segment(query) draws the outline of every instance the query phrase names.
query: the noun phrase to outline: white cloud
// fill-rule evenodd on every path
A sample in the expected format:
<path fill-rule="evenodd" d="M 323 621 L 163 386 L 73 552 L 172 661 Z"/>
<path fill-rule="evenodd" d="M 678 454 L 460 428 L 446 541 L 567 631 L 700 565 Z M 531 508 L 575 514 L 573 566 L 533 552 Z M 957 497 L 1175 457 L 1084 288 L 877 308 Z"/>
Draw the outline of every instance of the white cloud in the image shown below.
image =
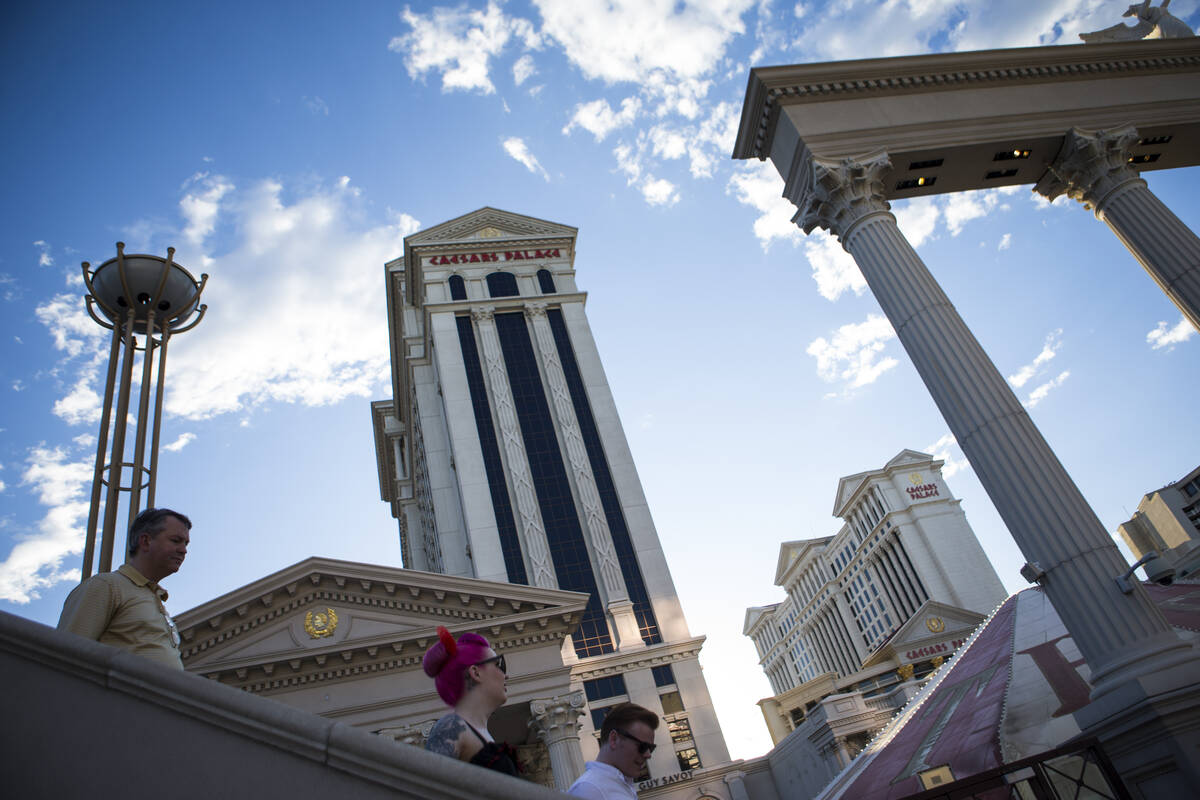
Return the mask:
<path fill-rule="evenodd" d="M 1009 383 L 1016 388 L 1021 388 L 1031 379 L 1042 370 L 1045 365 L 1056 356 L 1058 350 L 1061 346 L 1062 329 L 1056 329 L 1048 334 L 1042 349 L 1032 362 L 1023 366 L 1012 375 L 1008 376 Z"/>
<path fill-rule="evenodd" d="M 403 237 L 420 227 L 409 215 L 397 214 L 386 224 L 364 225 L 356 187 L 345 177 L 330 187 L 318 187 L 289 201 L 284 199 L 284 185 L 268 179 L 234 191 L 228 203 L 230 230 L 237 232 L 227 252 L 210 255 L 201 250 L 176 255 L 182 265 L 206 258 L 211 276 L 203 298 L 210 310 L 197 329 L 172 339 L 165 400 L 167 413 L 197 419 L 282 401 L 318 406 L 337 402 L 347 397 L 369 397 L 387 375 L 389 361 L 384 310 L 363 299 L 378 296 L 381 265 L 403 251 Z M 305 264 L 320 264 L 321 281 L 295 267 Z"/>
<path fill-rule="evenodd" d="M 22 478 L 22 485 L 32 485 L 40 503 L 50 508 L 38 525 L 36 533 L 31 532 L 20 538 L 0 566 L 0 598 L 23 605 L 39 597 L 39 591 L 62 581 L 79 579 L 78 568 L 63 569 L 62 563 L 65 558 L 82 552 L 84 533 L 83 527 L 88 508 L 85 496 L 92 479 L 92 465 L 84 461 L 70 461 L 65 450 L 40 445 L 29 450 L 26 470 Z"/>
<path fill-rule="evenodd" d="M 179 452 L 190 443 L 196 439 L 196 435 L 189 432 L 185 432 L 178 437 L 174 442 L 163 446 L 163 449 L 170 452 Z"/>
<path fill-rule="evenodd" d="M 321 97 L 317 96 L 310 97 L 305 95 L 302 100 L 311 113 L 316 115 L 329 116 L 330 112 L 329 106 Z"/>
<path fill-rule="evenodd" d="M 794 245 L 804 239 L 804 234 L 791 220 L 795 213 L 795 207 L 782 196 L 782 186 L 779 176 L 770 163 L 753 161 L 741 165 L 729 180 L 726 189 L 727 194 L 733 194 L 740 202 L 753 208 L 759 213 L 753 224 L 754 233 L 765 252 L 775 240 L 791 241 Z"/>
<path fill-rule="evenodd" d="M 1167 348 L 1169 352 L 1174 346 L 1189 339 L 1197 333 L 1196 329 L 1182 314 L 1179 322 L 1169 329 L 1167 321 L 1160 321 L 1154 330 L 1149 331 L 1146 336 L 1146 341 L 1155 349 Z"/>
<path fill-rule="evenodd" d="M 933 443 L 925 446 L 922 450 L 943 461 L 942 473 L 943 477 L 948 478 L 960 471 L 970 468 L 970 464 L 958 447 L 954 434 L 947 433 Z"/>
<path fill-rule="evenodd" d="M 575 127 L 579 127 L 591 133 L 597 142 L 603 141 L 611 131 L 630 125 L 637 116 L 641 108 L 641 101 L 636 97 L 627 97 L 621 103 L 620 111 L 614 111 L 607 100 L 601 99 L 577 105 L 568 123 L 562 130 L 563 134 L 569 134 Z"/>
<path fill-rule="evenodd" d="M 754 4 L 755 0 L 567 0 L 533 0 L 543 17 L 543 32 L 560 43 L 569 59 L 588 79 L 599 79 L 609 84 L 620 82 L 645 82 L 652 73 L 659 71 L 679 82 L 688 78 L 701 78 L 715 67 L 733 36 L 745 32 L 741 15 Z"/>
<path fill-rule="evenodd" d="M 639 187 L 647 203 L 652 206 L 667 205 L 672 205 L 680 199 L 674 184 L 667 180 L 648 176 L 645 180 L 640 183 Z"/>
<path fill-rule="evenodd" d="M 896 336 L 890 324 L 882 315 L 870 314 L 864 322 L 844 325 L 838 328 L 829 340 L 820 336 L 807 347 L 806 352 L 817 360 L 817 374 L 827 382 L 845 381 L 849 390 L 873 383 L 885 372 L 898 364 L 897 360 L 889 356 L 880 357 L 887 342 Z"/>
<path fill-rule="evenodd" d="M 464 7 L 436 7 L 426 15 L 419 14 L 406 7 L 400 16 L 411 29 L 408 33 L 392 38 L 388 49 L 405 55 L 405 67 L 414 80 L 433 70 L 441 73 L 443 91 L 474 90 L 489 94 L 496 91 L 489 75 L 490 60 L 503 51 L 511 39 L 518 38 L 529 48 L 540 46 L 540 39 L 527 19 L 504 16 L 499 3 L 490 0 L 485 10 L 471 10 Z"/>
<path fill-rule="evenodd" d="M 914 248 L 920 246 L 934 233 L 940 213 L 935 197 L 921 197 L 892 204 L 892 211 L 897 220 L 897 225 Z"/>
<path fill-rule="evenodd" d="M 69 393 L 54 402 L 53 413 L 71 425 L 98 422 L 101 416 L 101 397 L 91 386 L 97 376 L 95 369 L 88 369 L 83 371 Z"/>
<path fill-rule="evenodd" d="M 53 266 L 54 261 L 50 253 L 50 246 L 44 240 L 39 240 L 32 243 L 34 247 L 39 248 L 38 265 L 44 267 Z"/>
<path fill-rule="evenodd" d="M 523 165 L 532 173 L 542 176 L 547 182 L 551 179 L 536 157 L 529 150 L 523 139 L 516 137 L 510 137 L 502 141 L 502 147 L 509 156 Z"/>
<path fill-rule="evenodd" d="M 35 308 L 35 316 L 50 331 L 56 349 L 65 353 L 69 359 L 79 355 L 85 351 L 94 351 L 104 339 L 110 338 L 111 334 L 89 317 L 79 296 L 75 294 L 59 294 Z"/>
<path fill-rule="evenodd" d="M 943 212 L 947 227 L 952 236 L 957 236 L 968 221 L 985 216 L 997 208 L 1000 198 L 999 193 L 994 190 L 978 190 L 951 193 L 945 197 L 945 204 Z"/>
<path fill-rule="evenodd" d="M 531 54 L 523 54 L 513 65 L 513 75 L 515 85 L 520 86 L 529 78 L 538 73 Z"/>
<path fill-rule="evenodd" d="M 1070 374 L 1069 370 L 1061 373 L 1055 378 L 1040 385 L 1032 391 L 1030 393 L 1027 400 L 1024 405 L 1028 408 L 1032 408 L 1038 404 L 1054 389 L 1060 386 L 1066 381 Z"/>
<path fill-rule="evenodd" d="M 1005 233 L 998 244 L 997 249 L 1000 251 L 1008 250 L 1011 246 L 1011 240 L 1012 236 L 1011 233 Z"/>
<path fill-rule="evenodd" d="M 206 173 L 197 173 L 184 185 L 190 188 L 180 201 L 180 210 L 187 222 L 182 234 L 192 245 L 200 245 L 207 236 L 213 231 L 220 208 L 220 200 L 236 187 L 222 176 L 211 176 Z"/>
<path fill-rule="evenodd" d="M 861 58 L 863 43 L 870 42 L 873 56 L 883 57 L 942 50 L 962 51 L 1055 44 L 1079 44 L 1077 33 L 1107 27 L 1117 20 L 1111 5 L 1093 0 L 1051 0 L 1023 5 L 1017 12 L 1009 5 L 982 0 L 873 0 L 828 5 L 818 14 L 802 14 L 803 30 L 794 44 L 795 52 L 804 54 L 806 61 L 839 60 Z"/>
<path fill-rule="evenodd" d="M 815 232 L 804 240 L 804 254 L 812 269 L 818 292 L 827 299 L 833 301 L 849 290 L 859 296 L 864 293 L 868 285 L 852 256 L 847 253 L 835 237 L 825 231 Z"/>

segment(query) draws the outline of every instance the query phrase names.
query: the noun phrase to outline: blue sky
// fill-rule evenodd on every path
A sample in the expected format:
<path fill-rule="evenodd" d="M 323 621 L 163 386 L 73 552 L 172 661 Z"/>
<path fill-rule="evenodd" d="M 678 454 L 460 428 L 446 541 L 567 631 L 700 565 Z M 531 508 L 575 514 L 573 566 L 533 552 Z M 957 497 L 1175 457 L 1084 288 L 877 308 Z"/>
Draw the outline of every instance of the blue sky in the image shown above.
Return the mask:
<path fill-rule="evenodd" d="M 744 608 L 783 599 L 772 581 L 779 542 L 836 532 L 831 512 L 838 477 L 879 466 L 906 446 L 945 457 L 947 478 L 1007 587 L 1017 590 L 1022 559 L 849 258 L 825 234 L 801 235 L 770 166 L 729 159 L 749 66 L 966 49 L 1061 44 L 1117 21 L 1125 5 L 1097 0 L 819 3 L 547 0 L 459 5 L 386 3 L 27 4 L 7 10 L 0 57 L 7 157 L 0 162 L 0 609 L 53 625 L 79 570 L 107 336 L 83 314 L 79 262 L 110 259 L 118 239 L 131 251 L 175 255 L 193 273 L 210 272 L 207 319 L 171 344 L 158 500 L 189 514 L 196 523 L 188 563 L 166 583 L 176 613 L 311 555 L 400 565 L 397 529 L 378 493 L 368 402 L 390 396 L 382 263 L 401 254 L 404 235 L 487 205 L 579 227 L 577 282 L 589 295 L 588 313 L 691 628 L 709 637 L 702 663 L 733 755 L 752 758 L 770 746 L 755 700 L 770 693 L 741 627 Z M 1102 222 L 1068 199 L 1050 205 L 1023 187 L 895 203 L 899 222 L 1110 530 L 1127 517 L 1143 493 L 1178 478 L 1197 464 L 1193 424 L 1200 339 Z M 1151 189 L 1194 230 L 1200 229 L 1196 168 L 1146 174 Z M 1197 0 L 1174 0 L 1171 12 L 1198 27 Z"/>

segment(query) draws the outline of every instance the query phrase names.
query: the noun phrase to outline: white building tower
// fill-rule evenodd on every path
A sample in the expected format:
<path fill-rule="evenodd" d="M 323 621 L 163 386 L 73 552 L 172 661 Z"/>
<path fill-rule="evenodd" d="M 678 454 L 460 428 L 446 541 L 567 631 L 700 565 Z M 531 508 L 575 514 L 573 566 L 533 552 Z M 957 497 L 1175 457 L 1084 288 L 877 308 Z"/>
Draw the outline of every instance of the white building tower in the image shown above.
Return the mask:
<path fill-rule="evenodd" d="M 563 647 L 563 661 L 571 665 L 572 686 L 584 690 L 589 711 L 581 719 L 583 757 L 596 757 L 596 731 L 608 708 L 627 699 L 664 715 L 648 776 L 655 781 L 728 761 L 728 753 L 697 658 L 704 638 L 692 636 L 686 624 L 584 310 L 586 295 L 576 288 L 574 262 L 577 229 L 488 207 L 406 237 L 403 256 L 386 265 L 394 399 L 372 404 L 382 496 L 399 522 L 404 566 L 412 569 L 586 593 L 590 597 L 581 624 Z"/>

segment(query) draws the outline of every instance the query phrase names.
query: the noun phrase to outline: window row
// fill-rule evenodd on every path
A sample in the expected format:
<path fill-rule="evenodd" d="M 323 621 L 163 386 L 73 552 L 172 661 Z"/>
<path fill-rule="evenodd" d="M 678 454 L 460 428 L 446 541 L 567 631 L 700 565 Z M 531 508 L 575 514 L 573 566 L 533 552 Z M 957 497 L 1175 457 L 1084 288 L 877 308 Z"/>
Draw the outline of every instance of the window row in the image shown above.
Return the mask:
<path fill-rule="evenodd" d="M 519 296 L 520 293 L 515 275 L 509 272 L 497 271 L 486 276 L 486 283 L 489 297 L 495 298 Z M 468 299 L 466 290 L 465 279 L 460 275 L 454 274 L 448 278 L 451 300 L 464 301 Z M 549 270 L 541 269 L 536 274 L 541 294 L 552 294 L 557 293 L 553 277 Z"/>

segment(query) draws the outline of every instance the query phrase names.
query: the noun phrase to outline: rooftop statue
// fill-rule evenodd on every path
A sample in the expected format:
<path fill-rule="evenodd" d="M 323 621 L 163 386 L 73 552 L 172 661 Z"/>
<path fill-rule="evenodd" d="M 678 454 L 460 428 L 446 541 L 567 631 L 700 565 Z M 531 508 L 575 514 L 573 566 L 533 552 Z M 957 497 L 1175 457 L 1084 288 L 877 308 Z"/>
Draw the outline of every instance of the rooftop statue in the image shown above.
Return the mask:
<path fill-rule="evenodd" d="M 1149 0 L 1145 0 L 1140 4 L 1130 5 L 1123 17 L 1137 17 L 1138 23 L 1131 27 L 1121 23 L 1095 32 L 1078 34 L 1085 43 L 1095 43 L 1149 39 L 1194 37 L 1194 33 L 1186 23 L 1172 15 L 1167 10 L 1170 0 L 1163 0 L 1161 6 L 1151 8 Z"/>

